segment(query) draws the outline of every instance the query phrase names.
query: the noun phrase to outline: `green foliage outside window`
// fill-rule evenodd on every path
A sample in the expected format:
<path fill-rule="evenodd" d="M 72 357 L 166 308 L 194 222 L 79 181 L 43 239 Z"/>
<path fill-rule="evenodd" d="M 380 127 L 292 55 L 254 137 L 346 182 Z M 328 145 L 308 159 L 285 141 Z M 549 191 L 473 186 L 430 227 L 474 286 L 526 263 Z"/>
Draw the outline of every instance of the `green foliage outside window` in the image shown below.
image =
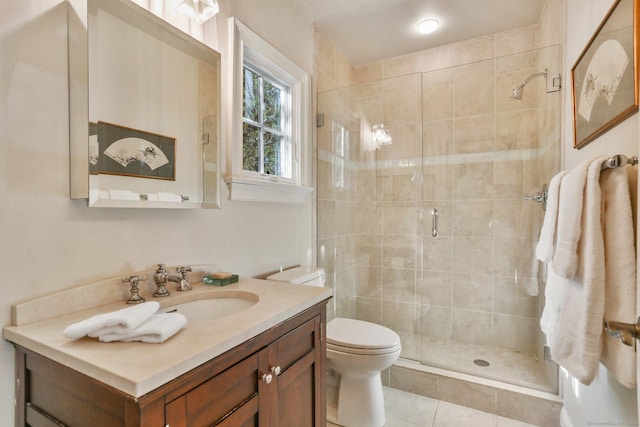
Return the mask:
<path fill-rule="evenodd" d="M 279 176 L 282 176 L 281 159 L 282 145 L 284 141 L 283 100 L 284 90 L 272 82 L 245 66 L 243 77 L 243 170 Z"/>

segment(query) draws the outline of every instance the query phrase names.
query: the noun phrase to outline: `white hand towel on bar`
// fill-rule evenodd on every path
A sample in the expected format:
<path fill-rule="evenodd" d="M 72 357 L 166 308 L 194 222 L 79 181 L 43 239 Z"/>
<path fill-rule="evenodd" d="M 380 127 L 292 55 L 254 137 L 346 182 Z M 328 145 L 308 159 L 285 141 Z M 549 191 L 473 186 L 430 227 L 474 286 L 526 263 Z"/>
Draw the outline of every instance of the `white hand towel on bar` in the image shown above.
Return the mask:
<path fill-rule="evenodd" d="M 606 157 L 601 157 L 592 161 L 588 166 L 584 196 L 580 202 L 581 218 L 578 218 L 582 230 L 578 249 L 577 270 L 573 278 L 559 281 L 558 286 L 562 286 L 560 306 L 556 326 L 549 340 L 552 358 L 583 384 L 590 384 L 598 370 L 601 352 L 601 340 L 603 331 L 605 267 L 603 238 L 601 220 L 601 191 L 599 183 L 601 166 Z M 560 205 L 562 210 L 564 180 L 561 185 Z M 564 225 L 559 222 L 559 230 Z"/>
<path fill-rule="evenodd" d="M 605 171 L 601 174 L 603 225 L 605 252 L 605 298 L 604 319 L 635 324 L 636 312 L 636 262 L 633 227 L 633 221 L 629 185 L 628 172 L 637 174 L 637 168 L 625 167 Z M 637 383 L 635 348 L 624 344 L 619 338 L 612 337 L 604 333 L 601 361 L 621 384 L 629 388 L 635 388 Z"/>
<path fill-rule="evenodd" d="M 547 192 L 547 203 L 542 226 L 538 242 L 536 246 L 536 258 L 541 261 L 549 263 L 552 259 L 555 249 L 556 234 L 560 187 L 562 178 L 567 174 L 567 171 L 561 171 L 552 178 L 549 184 Z"/>
<path fill-rule="evenodd" d="M 148 319 L 158 310 L 159 306 L 158 302 L 152 301 L 128 307 L 117 311 L 97 315 L 71 325 L 65 329 L 64 334 L 67 338 L 75 339 L 92 334 L 102 329 L 115 327 L 122 328 L 126 330 L 132 330 Z"/>
<path fill-rule="evenodd" d="M 131 331 L 124 333 L 116 333 L 101 335 L 98 337 L 100 341 L 105 342 L 122 341 L 127 342 L 138 341 L 148 343 L 161 343 L 176 334 L 186 323 L 186 317 L 180 313 L 173 312 L 171 313 L 165 313 L 155 314 L 150 318 L 139 326 Z"/>
<path fill-rule="evenodd" d="M 592 161 L 590 160 L 581 163 L 563 177 L 560 185 L 560 189 L 555 250 L 552 261 L 552 267 L 557 275 L 571 280 L 576 272 L 578 262 L 577 246 L 581 236 L 581 220 L 584 201 L 585 184 L 587 176 L 587 170 Z"/>

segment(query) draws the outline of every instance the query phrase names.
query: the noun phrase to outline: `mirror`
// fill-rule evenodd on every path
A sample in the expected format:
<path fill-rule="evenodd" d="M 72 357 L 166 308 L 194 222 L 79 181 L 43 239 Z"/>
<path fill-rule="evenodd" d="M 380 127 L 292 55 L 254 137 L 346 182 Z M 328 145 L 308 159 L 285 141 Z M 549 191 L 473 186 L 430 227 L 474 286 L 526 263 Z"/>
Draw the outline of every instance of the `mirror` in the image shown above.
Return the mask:
<path fill-rule="evenodd" d="M 86 198 L 90 207 L 219 208 L 220 58 L 220 54 L 129 0 L 69 0 L 69 68 L 70 90 L 71 198 Z"/>

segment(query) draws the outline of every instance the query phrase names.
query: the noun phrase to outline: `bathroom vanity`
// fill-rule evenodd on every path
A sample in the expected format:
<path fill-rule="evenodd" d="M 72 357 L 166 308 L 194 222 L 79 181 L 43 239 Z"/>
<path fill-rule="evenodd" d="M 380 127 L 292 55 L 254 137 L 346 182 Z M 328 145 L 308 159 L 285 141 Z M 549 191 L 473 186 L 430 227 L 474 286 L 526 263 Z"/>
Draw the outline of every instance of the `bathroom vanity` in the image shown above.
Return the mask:
<path fill-rule="evenodd" d="M 249 308 L 209 321 L 188 322 L 184 329 L 162 344 L 127 343 L 103 343 L 87 337 L 77 340 L 66 339 L 62 333 L 66 326 L 93 315 L 124 308 L 123 301 L 5 328 L 4 337 L 16 345 L 16 363 L 17 425 L 44 426 L 231 426 L 323 426 L 326 421 L 324 328 L 327 302 L 332 290 L 253 279 L 241 279 L 239 283 L 220 288 L 195 283 L 193 291 L 176 293 L 161 301 L 163 307 L 206 298 L 230 298 L 243 293 L 257 295 L 258 301 Z M 16 315 L 42 310 L 57 303 L 50 300 L 39 303 L 27 302 L 28 307 L 14 306 L 14 324 Z"/>

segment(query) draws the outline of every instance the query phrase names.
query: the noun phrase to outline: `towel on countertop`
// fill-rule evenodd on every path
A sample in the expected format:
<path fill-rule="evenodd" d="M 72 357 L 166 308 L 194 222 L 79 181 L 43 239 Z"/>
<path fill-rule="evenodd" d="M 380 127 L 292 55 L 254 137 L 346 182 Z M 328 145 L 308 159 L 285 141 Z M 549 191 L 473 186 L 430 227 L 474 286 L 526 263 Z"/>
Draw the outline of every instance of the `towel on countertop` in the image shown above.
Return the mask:
<path fill-rule="evenodd" d="M 572 207 L 582 213 L 576 220 L 580 231 L 579 246 L 576 245 L 577 254 L 575 275 L 570 279 L 560 277 L 558 281 L 547 282 L 547 286 L 560 286 L 564 288 L 555 294 L 561 297 L 556 324 L 549 338 L 552 358 L 566 369 L 574 377 L 584 384 L 590 384 L 598 370 L 601 352 L 601 340 L 603 332 L 605 263 L 601 216 L 601 192 L 599 180 L 602 163 L 607 157 L 600 157 L 588 163 L 584 193 L 580 191 L 580 198 L 564 191 L 565 181 L 572 173 L 567 174 L 561 184 L 560 207 L 559 216 L 563 211 L 563 204 L 569 200 L 581 205 Z M 566 214 L 563 222 L 559 220 L 558 227 L 559 233 L 563 226 L 572 228 L 573 234 L 576 227 L 566 222 L 568 219 Z M 575 187 L 581 187 L 577 182 L 565 186 L 572 191 L 579 191 Z M 565 244 L 573 240 L 573 236 L 565 236 Z M 568 213 L 569 209 L 565 206 L 564 212 Z M 555 253 L 553 262 L 559 254 Z M 585 168 L 583 163 L 579 168 Z M 554 269 L 555 273 L 559 275 L 558 271 Z"/>
<path fill-rule="evenodd" d="M 605 296 L 604 319 L 630 323 L 635 323 L 636 313 L 636 264 L 633 228 L 633 222 L 628 173 L 637 174 L 637 168 L 627 167 L 613 169 L 602 172 L 600 180 L 602 191 L 602 207 L 605 256 Z M 635 348 L 624 344 L 620 339 L 604 334 L 601 361 L 621 384 L 629 388 L 635 388 L 637 382 Z"/>
<path fill-rule="evenodd" d="M 102 342 L 122 341 L 127 342 L 138 341 L 148 343 L 161 343 L 177 333 L 186 323 L 186 317 L 182 314 L 175 311 L 170 313 L 165 313 L 155 314 L 139 326 L 131 331 L 123 333 L 114 333 L 101 335 L 97 338 Z"/>
<path fill-rule="evenodd" d="M 121 331 L 129 331 L 134 329 L 152 316 L 159 308 L 158 302 L 152 301 L 128 307 L 117 311 L 97 315 L 71 325 L 64 330 L 64 334 L 67 338 L 74 339 L 80 338 L 87 335 L 98 336 L 94 334 L 100 330 L 109 331 L 111 327 Z"/>
<path fill-rule="evenodd" d="M 562 178 L 569 172 L 563 171 L 553 177 L 549 184 L 547 192 L 547 203 L 542 226 L 538 242 L 536 246 L 536 258 L 541 261 L 547 263 L 551 262 L 555 249 L 556 234 L 560 187 Z"/>
<path fill-rule="evenodd" d="M 563 177 L 560 186 L 555 249 L 552 261 L 552 267 L 558 276 L 571 280 L 575 275 L 578 264 L 578 245 L 582 233 L 581 222 L 585 193 L 585 185 L 587 177 L 587 170 L 597 160 L 589 160 L 581 163 Z M 607 159 L 602 155 L 603 160 Z"/>

